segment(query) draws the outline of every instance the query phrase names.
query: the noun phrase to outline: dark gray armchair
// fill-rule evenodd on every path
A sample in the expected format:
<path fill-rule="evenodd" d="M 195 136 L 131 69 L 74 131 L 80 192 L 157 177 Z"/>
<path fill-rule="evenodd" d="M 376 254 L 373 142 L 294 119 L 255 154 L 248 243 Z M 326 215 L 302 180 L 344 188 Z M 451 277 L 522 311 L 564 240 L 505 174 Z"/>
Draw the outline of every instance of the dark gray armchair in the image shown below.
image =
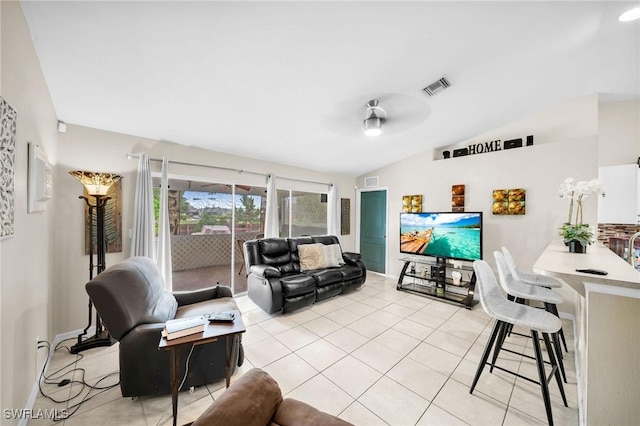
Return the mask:
<path fill-rule="evenodd" d="M 187 292 L 168 292 L 164 290 L 164 281 L 155 263 L 147 257 L 133 257 L 107 269 L 85 285 L 87 292 L 111 335 L 119 342 L 120 386 L 123 397 L 170 393 L 170 377 L 169 352 L 157 349 L 166 320 L 193 316 L 220 311 L 238 310 L 229 287 L 218 286 Z M 188 374 L 182 389 L 214 382 L 226 376 L 224 339 L 209 344 L 195 346 L 189 361 Z M 241 365 L 243 360 L 241 342 L 232 349 L 232 366 Z M 188 350 L 182 350 L 179 377 L 183 377 Z"/>

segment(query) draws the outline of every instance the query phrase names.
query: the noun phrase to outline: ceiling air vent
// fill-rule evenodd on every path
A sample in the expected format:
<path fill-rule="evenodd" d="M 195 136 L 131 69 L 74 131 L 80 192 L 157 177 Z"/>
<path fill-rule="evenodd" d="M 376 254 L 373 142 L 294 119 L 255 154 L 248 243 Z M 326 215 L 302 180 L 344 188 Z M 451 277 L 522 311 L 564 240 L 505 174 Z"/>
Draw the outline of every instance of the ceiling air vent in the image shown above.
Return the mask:
<path fill-rule="evenodd" d="M 451 85 L 449 81 L 444 77 L 443 77 L 433 83 L 422 89 L 428 96 L 433 96 L 439 92 L 445 89 Z"/>
<path fill-rule="evenodd" d="M 377 176 L 373 176 L 371 177 L 365 177 L 364 182 L 364 186 L 367 187 L 377 187 L 379 184 L 379 177 Z"/>

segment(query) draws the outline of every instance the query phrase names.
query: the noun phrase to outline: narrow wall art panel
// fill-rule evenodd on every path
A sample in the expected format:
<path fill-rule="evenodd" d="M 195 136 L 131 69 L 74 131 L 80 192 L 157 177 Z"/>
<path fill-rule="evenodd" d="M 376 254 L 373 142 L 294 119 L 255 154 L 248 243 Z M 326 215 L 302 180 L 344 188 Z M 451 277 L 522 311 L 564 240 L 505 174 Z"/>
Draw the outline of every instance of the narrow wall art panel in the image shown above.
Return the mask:
<path fill-rule="evenodd" d="M 9 238 L 14 235 L 14 185 L 15 163 L 15 148 L 16 120 L 17 114 L 15 110 L 8 104 L 4 98 L 0 97 L 0 239 Z"/>

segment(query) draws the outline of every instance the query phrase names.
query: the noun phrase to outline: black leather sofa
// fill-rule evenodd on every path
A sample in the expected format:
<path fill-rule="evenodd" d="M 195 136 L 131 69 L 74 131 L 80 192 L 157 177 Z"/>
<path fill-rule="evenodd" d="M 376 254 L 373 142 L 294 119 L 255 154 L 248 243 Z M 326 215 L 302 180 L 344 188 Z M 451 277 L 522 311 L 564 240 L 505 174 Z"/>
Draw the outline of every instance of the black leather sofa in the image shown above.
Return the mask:
<path fill-rule="evenodd" d="M 248 297 L 267 313 L 287 312 L 311 305 L 316 302 L 360 287 L 366 281 L 366 269 L 360 258 L 360 254 L 340 251 L 344 265 L 305 271 L 301 269 L 298 247 L 305 244 L 319 243 L 327 245 L 339 244 L 338 238 L 330 235 L 289 238 L 270 238 L 246 241 L 243 246 L 246 270 L 248 271 Z"/>
<path fill-rule="evenodd" d="M 227 310 L 238 310 L 230 288 L 222 286 L 209 287 L 194 291 L 174 292 L 165 291 L 163 278 L 154 261 L 145 257 L 133 257 L 108 268 L 86 284 L 86 290 L 112 337 L 119 341 L 120 388 L 123 397 L 130 397 L 171 393 L 169 351 L 158 349 L 162 331 L 166 321 L 177 318 L 183 318 Z M 226 377 L 225 362 L 226 358 L 224 338 L 211 343 L 194 346 L 193 351 L 185 350 L 180 351 L 180 366 L 179 377 L 184 377 L 184 367 L 189 356 L 189 368 L 182 389 L 214 382 Z M 235 342 L 232 349 L 232 375 L 243 360 L 242 343 Z"/>

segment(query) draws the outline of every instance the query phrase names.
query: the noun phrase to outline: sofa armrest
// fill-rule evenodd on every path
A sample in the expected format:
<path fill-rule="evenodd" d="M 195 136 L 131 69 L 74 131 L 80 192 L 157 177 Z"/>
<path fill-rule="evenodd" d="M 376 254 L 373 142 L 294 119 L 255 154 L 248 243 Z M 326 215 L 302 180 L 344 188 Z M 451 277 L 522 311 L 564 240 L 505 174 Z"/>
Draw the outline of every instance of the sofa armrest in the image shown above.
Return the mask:
<path fill-rule="evenodd" d="M 208 300 L 224 297 L 232 297 L 233 295 L 230 287 L 217 285 L 215 286 L 192 291 L 178 291 L 172 293 L 178 302 L 178 306 L 188 305 Z"/>
<path fill-rule="evenodd" d="M 319 410 L 301 401 L 296 400 L 292 398 L 287 398 L 282 401 L 277 410 L 273 419 L 275 424 L 282 425 L 288 425 L 303 424 L 306 426 L 354 426 L 351 424 L 334 416 Z"/>
<path fill-rule="evenodd" d="M 347 252 L 343 252 L 342 255 L 347 264 L 357 265 L 359 260 L 361 260 L 361 256 L 359 253 Z"/>
<path fill-rule="evenodd" d="M 263 278 L 267 278 L 280 277 L 282 273 L 276 268 L 268 265 L 262 264 L 259 264 L 250 266 L 249 272 L 259 276 Z"/>
<path fill-rule="evenodd" d="M 252 369 L 237 380 L 198 417 L 192 426 L 214 425 L 237 426 L 262 426 L 271 424 L 271 420 L 278 406 L 282 400 L 281 392 L 276 381 L 264 371 L 259 369 Z"/>

